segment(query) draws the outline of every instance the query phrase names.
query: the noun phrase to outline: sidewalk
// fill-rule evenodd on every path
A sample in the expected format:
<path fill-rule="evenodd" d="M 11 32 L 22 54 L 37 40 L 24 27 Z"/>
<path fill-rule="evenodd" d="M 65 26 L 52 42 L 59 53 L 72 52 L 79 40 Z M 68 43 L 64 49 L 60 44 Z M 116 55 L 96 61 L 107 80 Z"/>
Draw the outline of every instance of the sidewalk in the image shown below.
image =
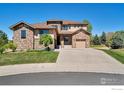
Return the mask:
<path fill-rule="evenodd" d="M 82 66 L 78 64 L 76 65 L 72 65 L 68 66 L 63 64 L 64 65 L 60 65 L 55 63 L 39 63 L 41 64 L 37 63 L 39 64 L 25 64 L 17 65 L 1 66 L 0 69 L 0 76 L 10 75 L 19 74 L 26 73 L 30 73 L 45 72 L 88 72 L 103 73 L 107 73 L 120 74 L 124 74 L 124 68 L 120 68 L 120 69 L 116 68 L 110 69 L 112 68 L 107 69 L 109 68 L 105 69 L 98 66 L 90 65 L 84 65 L 85 68 L 82 68 Z"/>

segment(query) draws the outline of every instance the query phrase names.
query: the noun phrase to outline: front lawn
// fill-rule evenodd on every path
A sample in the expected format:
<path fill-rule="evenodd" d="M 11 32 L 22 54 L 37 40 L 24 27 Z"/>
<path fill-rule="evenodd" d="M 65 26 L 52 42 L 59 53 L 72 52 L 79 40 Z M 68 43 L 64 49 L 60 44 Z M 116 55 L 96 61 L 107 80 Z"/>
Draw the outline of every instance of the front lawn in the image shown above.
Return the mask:
<path fill-rule="evenodd" d="M 90 47 L 92 48 L 99 49 L 110 49 L 104 45 L 91 45 Z"/>
<path fill-rule="evenodd" d="M 8 53 L 0 54 L 0 66 L 5 65 L 22 64 L 29 63 L 52 63 L 56 62 L 56 60 L 58 56 L 58 52 L 50 51 L 41 51 L 37 52 L 39 51 L 35 51 L 33 52 L 21 52 L 15 53 L 17 52 L 13 53 Z"/>
<path fill-rule="evenodd" d="M 119 61 L 123 64 L 124 64 L 124 49 L 112 49 L 110 50 L 100 49 L 105 52 Z"/>

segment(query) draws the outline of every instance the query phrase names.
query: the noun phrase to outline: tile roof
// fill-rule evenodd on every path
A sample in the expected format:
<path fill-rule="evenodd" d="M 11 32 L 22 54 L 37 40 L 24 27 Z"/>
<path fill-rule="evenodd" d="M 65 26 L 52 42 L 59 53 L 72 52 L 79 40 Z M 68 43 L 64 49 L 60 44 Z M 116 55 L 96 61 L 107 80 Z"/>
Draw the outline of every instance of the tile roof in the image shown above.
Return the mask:
<path fill-rule="evenodd" d="M 46 22 L 33 24 L 29 24 L 35 28 L 52 28 L 52 27 L 47 25 L 47 22 L 52 21 L 62 21 L 63 23 L 63 25 L 67 25 L 71 24 L 69 25 L 73 24 L 71 25 L 75 24 L 88 25 L 86 24 L 85 24 L 78 22 L 65 20 L 49 20 Z"/>
<path fill-rule="evenodd" d="M 67 24 L 81 24 L 83 23 L 74 21 L 66 20 L 61 20 L 54 19 L 50 20 L 47 21 L 59 21 L 64 22 L 62 23 L 66 25 Z"/>
<path fill-rule="evenodd" d="M 63 20 L 63 24 L 81 24 L 83 23 L 73 21 Z"/>
<path fill-rule="evenodd" d="M 85 24 L 78 22 L 66 20 L 48 20 L 47 22 L 40 22 L 42 23 L 29 24 L 25 22 L 21 21 L 23 22 L 19 22 L 11 26 L 11 28 L 12 28 L 21 23 L 27 24 L 28 25 L 36 29 L 36 28 L 39 29 L 49 29 L 54 28 L 54 27 L 47 25 L 48 24 L 46 23 L 50 21 L 61 21 L 63 25 L 71 25 L 75 24 L 88 25 L 86 24 Z"/>
<path fill-rule="evenodd" d="M 32 24 L 29 24 L 34 27 L 32 28 L 40 28 L 38 29 L 49 28 L 47 29 L 52 28 L 54 27 L 48 26 L 46 22 L 45 21 L 44 23 L 40 23 Z"/>
<path fill-rule="evenodd" d="M 79 28 L 74 30 L 68 31 L 64 31 L 63 29 L 60 33 L 59 31 L 59 34 L 72 34 L 80 30 L 81 30 L 87 33 L 87 34 L 91 34 L 91 33 L 81 28 Z"/>

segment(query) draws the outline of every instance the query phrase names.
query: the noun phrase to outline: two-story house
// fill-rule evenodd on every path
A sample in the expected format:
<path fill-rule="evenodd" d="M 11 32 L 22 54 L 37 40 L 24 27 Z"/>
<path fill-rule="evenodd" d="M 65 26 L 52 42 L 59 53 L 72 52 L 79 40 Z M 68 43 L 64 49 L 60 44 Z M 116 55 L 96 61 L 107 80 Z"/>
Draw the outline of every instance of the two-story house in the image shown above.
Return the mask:
<path fill-rule="evenodd" d="M 52 36 L 53 40 L 53 44 L 52 44 L 49 46 L 53 49 L 58 48 L 85 48 L 89 47 L 90 43 L 90 34 L 87 30 L 87 24 L 83 24 L 79 22 L 63 20 L 50 20 L 41 23 L 31 24 L 24 22 L 19 22 L 11 26 L 10 29 L 13 30 L 13 40 L 16 45 L 17 43 L 17 48 L 18 50 L 29 49 L 42 49 L 45 47 L 39 43 L 40 37 L 40 35 L 45 34 L 50 34 Z"/>

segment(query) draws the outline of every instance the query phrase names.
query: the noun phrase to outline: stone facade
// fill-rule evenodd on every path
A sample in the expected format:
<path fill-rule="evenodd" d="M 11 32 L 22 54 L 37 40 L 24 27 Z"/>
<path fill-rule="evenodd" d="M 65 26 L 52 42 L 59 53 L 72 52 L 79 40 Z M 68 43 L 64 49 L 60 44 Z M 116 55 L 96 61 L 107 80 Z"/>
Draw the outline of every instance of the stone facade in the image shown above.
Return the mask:
<path fill-rule="evenodd" d="M 22 50 L 31 49 L 35 48 L 33 49 L 39 49 L 37 50 L 42 49 L 46 48 L 41 44 L 39 43 L 40 39 L 39 31 L 41 30 L 31 30 L 25 27 L 23 27 L 17 30 L 13 31 L 14 36 L 13 40 L 14 42 L 17 46 L 17 50 Z M 50 48 L 53 49 L 54 49 L 55 45 L 56 36 L 56 32 L 53 30 L 49 30 L 49 33 L 53 39 L 53 44 L 50 45 Z M 22 39 L 21 36 L 21 30 L 26 30 L 26 38 Z"/>
<path fill-rule="evenodd" d="M 81 30 L 80 32 L 80 30 L 78 31 L 72 35 L 72 43 L 73 41 L 72 46 L 74 48 L 76 48 L 76 42 L 77 40 L 81 40 L 85 42 L 86 43 L 85 48 L 88 48 L 90 44 L 90 35 Z"/>
<path fill-rule="evenodd" d="M 88 48 L 90 45 L 90 35 L 86 33 L 84 32 L 86 31 L 80 30 L 74 33 L 69 35 L 61 35 L 60 38 L 61 44 L 61 48 L 65 48 L 63 47 L 66 46 L 64 39 L 64 37 L 68 37 L 67 36 L 69 37 L 69 39 L 68 42 L 69 40 L 68 45 L 71 45 L 72 48 L 76 48 L 76 41 L 80 40 L 81 41 L 85 42 L 85 48 Z"/>
<path fill-rule="evenodd" d="M 85 48 L 89 47 L 90 45 L 90 34 L 91 33 L 87 32 L 87 26 L 88 25 L 77 22 L 67 21 L 62 21 L 58 20 L 60 21 L 48 21 L 45 23 L 28 24 L 24 22 L 21 22 L 16 24 L 11 27 L 11 28 L 13 31 L 13 36 L 14 34 L 13 39 L 14 43 L 17 45 L 17 49 L 19 50 L 32 49 L 39 49 L 37 50 L 45 48 L 42 44 L 39 43 L 40 39 L 40 36 L 39 31 L 44 30 L 48 30 L 50 35 L 52 36 L 53 40 L 53 44 L 50 45 L 51 49 L 54 49 L 59 47 L 57 46 L 61 46 L 61 48 L 65 48 L 67 46 L 71 46 L 71 48 L 76 48 L 76 43 L 78 43 L 78 45 L 83 44 L 85 41 Z M 21 30 L 25 30 L 26 32 L 26 38 L 21 38 Z M 81 42 L 76 42 L 78 41 L 83 41 Z M 64 28 L 62 27 L 66 27 L 66 29 Z"/>
<path fill-rule="evenodd" d="M 33 49 L 33 31 L 29 29 L 25 28 L 27 27 L 23 27 L 17 30 L 13 31 L 14 36 L 13 39 L 14 43 L 17 45 L 17 49 L 20 50 L 29 49 Z M 21 30 L 26 30 L 26 38 L 25 39 L 21 39 Z"/>

